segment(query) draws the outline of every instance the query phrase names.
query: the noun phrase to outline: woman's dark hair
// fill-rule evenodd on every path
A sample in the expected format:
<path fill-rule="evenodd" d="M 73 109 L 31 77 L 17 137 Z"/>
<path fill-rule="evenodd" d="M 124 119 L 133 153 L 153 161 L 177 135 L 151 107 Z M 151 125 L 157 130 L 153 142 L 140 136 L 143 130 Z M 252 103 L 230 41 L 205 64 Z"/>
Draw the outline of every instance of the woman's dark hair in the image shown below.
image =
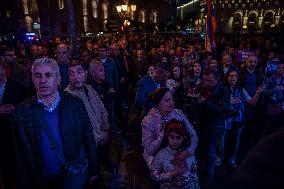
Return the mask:
<path fill-rule="evenodd" d="M 224 79 L 224 83 L 228 88 L 230 86 L 228 80 L 229 76 L 232 72 L 236 72 L 239 76 L 239 72 L 235 69 L 230 69 L 225 75 Z M 236 84 L 236 87 L 240 88 L 241 86 L 240 85 L 239 78 Z"/>
<path fill-rule="evenodd" d="M 185 125 L 182 121 L 179 121 L 175 119 L 173 119 L 165 125 L 165 129 L 164 131 L 167 137 L 171 132 L 175 132 L 177 133 L 183 137 L 184 137 L 184 139 L 181 147 L 184 148 L 188 147 L 190 143 L 190 138 L 187 129 Z M 166 136 L 166 141 L 165 141 L 168 145 L 168 140 Z"/>
<path fill-rule="evenodd" d="M 154 107 L 157 107 L 161 101 L 166 92 L 169 92 L 169 89 L 167 88 L 158 88 L 160 89 L 156 89 L 153 93 L 149 94 L 148 98 L 151 103 Z"/>

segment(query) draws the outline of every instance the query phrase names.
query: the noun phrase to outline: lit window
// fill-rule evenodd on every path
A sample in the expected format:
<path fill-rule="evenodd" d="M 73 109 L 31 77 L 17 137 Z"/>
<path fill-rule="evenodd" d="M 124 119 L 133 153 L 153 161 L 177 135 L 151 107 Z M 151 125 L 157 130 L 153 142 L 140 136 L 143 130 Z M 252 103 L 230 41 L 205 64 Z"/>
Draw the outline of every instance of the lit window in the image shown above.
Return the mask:
<path fill-rule="evenodd" d="M 32 18 L 30 16 L 26 16 L 25 19 L 25 21 L 27 32 L 31 32 L 32 30 Z"/>
<path fill-rule="evenodd" d="M 86 32 L 90 31 L 89 30 L 88 17 L 86 16 L 83 17 L 84 27 L 84 31 Z"/>
<path fill-rule="evenodd" d="M 158 12 L 154 11 L 152 13 L 151 11 L 150 18 L 150 22 L 153 23 L 157 23 L 158 17 L 157 13 Z"/>
<path fill-rule="evenodd" d="M 108 7 L 106 3 L 104 2 L 102 5 L 102 12 L 103 14 L 102 15 L 103 19 L 107 19 L 108 17 Z"/>
<path fill-rule="evenodd" d="M 61 9 L 64 9 L 64 0 L 58 0 L 59 8 L 59 9 L 63 10 Z"/>
<path fill-rule="evenodd" d="M 93 17 L 96 18 L 98 17 L 98 9 L 97 0 L 92 0 L 92 7 L 93 13 Z"/>
<path fill-rule="evenodd" d="M 28 4 L 27 0 L 22 0 L 22 5 L 24 12 L 25 15 L 29 14 Z"/>
<path fill-rule="evenodd" d="M 82 0 L 83 10 L 83 16 L 87 16 L 88 15 L 87 6 L 87 0 Z"/>
<path fill-rule="evenodd" d="M 28 4 L 27 2 L 29 13 L 32 14 L 36 14 L 38 11 L 37 3 L 36 0 L 28 0 Z"/>
<path fill-rule="evenodd" d="M 145 11 L 143 10 L 142 9 L 139 13 L 139 21 L 143 23 L 145 23 Z"/>

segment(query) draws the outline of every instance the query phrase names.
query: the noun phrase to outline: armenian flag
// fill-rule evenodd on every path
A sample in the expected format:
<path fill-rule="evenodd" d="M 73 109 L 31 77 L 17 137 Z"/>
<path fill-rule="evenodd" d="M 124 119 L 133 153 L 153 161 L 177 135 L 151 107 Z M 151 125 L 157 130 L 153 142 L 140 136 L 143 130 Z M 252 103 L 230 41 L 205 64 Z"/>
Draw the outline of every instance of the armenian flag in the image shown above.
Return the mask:
<path fill-rule="evenodd" d="M 207 0 L 207 20 L 206 36 L 206 40 L 205 44 L 206 46 L 206 50 L 210 52 L 216 48 L 216 43 L 215 34 L 217 27 L 216 19 L 215 15 L 216 15 L 215 7 L 213 7 L 212 2 L 212 0 Z"/>

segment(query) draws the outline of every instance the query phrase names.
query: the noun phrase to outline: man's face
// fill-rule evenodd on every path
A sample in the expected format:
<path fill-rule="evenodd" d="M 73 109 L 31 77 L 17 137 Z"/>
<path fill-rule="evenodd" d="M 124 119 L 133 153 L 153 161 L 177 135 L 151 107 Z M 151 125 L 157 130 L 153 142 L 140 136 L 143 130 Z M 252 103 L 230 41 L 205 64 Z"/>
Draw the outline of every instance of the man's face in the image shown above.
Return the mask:
<path fill-rule="evenodd" d="M 217 83 L 218 81 L 214 74 L 210 74 L 208 75 L 203 75 L 203 78 L 204 84 L 210 87 L 214 87 Z"/>
<path fill-rule="evenodd" d="M 165 76 L 164 71 L 163 69 L 159 68 L 155 68 L 153 72 L 152 78 L 153 77 L 155 81 L 163 81 Z"/>
<path fill-rule="evenodd" d="M 278 64 L 277 68 L 277 72 L 279 75 L 283 75 L 284 73 L 284 64 L 282 63 L 280 64 Z"/>
<path fill-rule="evenodd" d="M 57 37 L 56 39 L 55 37 L 55 42 L 58 46 L 61 42 L 61 39 Z"/>
<path fill-rule="evenodd" d="M 41 56 L 42 52 L 41 51 L 41 47 L 37 45 L 32 45 L 30 49 L 31 53 L 35 59 L 36 58 L 37 58 Z"/>
<path fill-rule="evenodd" d="M 120 47 L 123 49 L 126 48 L 127 44 L 128 43 L 124 40 L 123 39 L 120 43 Z"/>
<path fill-rule="evenodd" d="M 84 85 L 86 81 L 87 75 L 87 71 L 80 65 L 75 65 L 77 66 L 73 66 L 68 68 L 68 72 L 70 84 L 73 88 L 82 88 Z"/>
<path fill-rule="evenodd" d="M 217 60 L 213 59 L 212 59 L 209 64 L 209 67 L 212 69 L 217 69 L 218 65 L 218 64 Z"/>
<path fill-rule="evenodd" d="M 13 64 L 17 63 L 17 56 L 16 56 L 14 51 L 6 51 L 4 54 L 4 59 L 5 63 L 9 64 Z"/>
<path fill-rule="evenodd" d="M 99 46 L 97 44 L 93 44 L 92 48 L 92 52 L 96 55 L 98 55 L 98 50 Z"/>
<path fill-rule="evenodd" d="M 231 59 L 230 55 L 224 55 L 222 58 L 222 65 L 224 65 L 229 66 L 232 62 L 232 57 Z"/>
<path fill-rule="evenodd" d="M 142 60 L 143 58 L 143 51 L 142 50 L 138 50 L 137 52 L 137 56 L 138 60 Z"/>
<path fill-rule="evenodd" d="M 62 62 L 67 63 L 68 61 L 68 49 L 66 45 L 59 45 L 57 48 L 57 57 L 59 62 Z"/>
<path fill-rule="evenodd" d="M 234 53 L 234 48 L 230 47 L 228 50 L 228 54 L 233 55 Z"/>
<path fill-rule="evenodd" d="M 105 59 L 107 56 L 107 49 L 105 48 L 99 48 L 99 55 L 98 55 L 100 59 Z"/>
<path fill-rule="evenodd" d="M 86 48 L 90 50 L 92 50 L 92 43 L 89 39 L 86 43 Z"/>
<path fill-rule="evenodd" d="M 257 64 L 257 57 L 253 56 L 251 56 L 247 58 L 246 63 L 247 69 L 250 71 L 254 71 L 255 68 Z"/>
<path fill-rule="evenodd" d="M 33 70 L 32 79 L 34 85 L 38 96 L 41 98 L 47 97 L 52 95 L 57 92 L 58 88 L 58 87 L 60 84 L 60 75 L 53 69 L 52 65 L 47 64 L 45 65 L 36 65 Z"/>
<path fill-rule="evenodd" d="M 193 53 L 194 49 L 194 47 L 193 46 L 189 46 L 188 51 L 189 54 Z"/>
<path fill-rule="evenodd" d="M 199 63 L 195 63 L 193 67 L 193 72 L 197 74 L 199 74 L 201 71 L 201 67 Z"/>
<path fill-rule="evenodd" d="M 166 46 L 162 45 L 160 47 L 160 52 L 164 53 L 165 51 L 165 47 Z"/>
<path fill-rule="evenodd" d="M 89 52 L 86 52 L 86 51 L 82 53 L 81 58 L 83 61 L 83 62 L 88 63 L 89 63 L 89 62 L 91 58 Z"/>

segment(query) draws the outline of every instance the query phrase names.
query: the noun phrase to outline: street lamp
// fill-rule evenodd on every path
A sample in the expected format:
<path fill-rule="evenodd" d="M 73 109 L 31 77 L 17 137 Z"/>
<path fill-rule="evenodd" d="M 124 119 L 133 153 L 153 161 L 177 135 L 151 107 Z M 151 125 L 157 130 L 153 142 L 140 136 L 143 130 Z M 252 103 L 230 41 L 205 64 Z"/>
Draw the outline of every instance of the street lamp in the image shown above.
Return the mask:
<path fill-rule="evenodd" d="M 136 10 L 136 5 L 134 4 L 129 5 L 127 4 L 120 4 L 122 5 L 117 5 L 116 7 L 117 13 L 118 11 L 119 16 L 125 19 L 125 18 L 129 18 L 133 19 L 133 15 Z"/>

